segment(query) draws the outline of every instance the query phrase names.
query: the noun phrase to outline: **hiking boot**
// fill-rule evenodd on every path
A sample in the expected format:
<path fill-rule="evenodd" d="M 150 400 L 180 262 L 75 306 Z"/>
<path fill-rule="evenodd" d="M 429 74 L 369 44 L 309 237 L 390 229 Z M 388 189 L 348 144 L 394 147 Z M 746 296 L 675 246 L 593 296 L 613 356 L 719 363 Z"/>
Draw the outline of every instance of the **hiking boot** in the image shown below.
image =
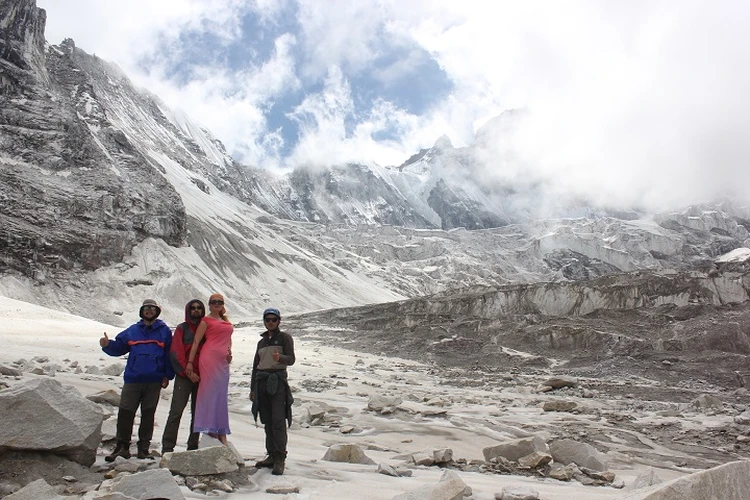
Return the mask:
<path fill-rule="evenodd" d="M 281 475 L 284 473 L 285 465 L 285 460 L 286 454 L 283 452 L 276 452 L 274 455 L 273 462 L 272 475 Z"/>
<path fill-rule="evenodd" d="M 139 448 L 137 454 L 137 458 L 140 459 L 148 459 L 153 460 L 154 458 L 151 454 L 148 448 Z"/>
<path fill-rule="evenodd" d="M 255 467 L 258 468 L 272 468 L 274 465 L 274 459 L 272 455 L 270 455 L 264 459 L 260 461 L 256 462 Z"/>
<path fill-rule="evenodd" d="M 109 455 L 105 456 L 105 461 L 109 462 L 113 462 L 118 456 L 128 460 L 131 456 L 129 449 L 130 443 L 118 442 L 113 452 Z"/>

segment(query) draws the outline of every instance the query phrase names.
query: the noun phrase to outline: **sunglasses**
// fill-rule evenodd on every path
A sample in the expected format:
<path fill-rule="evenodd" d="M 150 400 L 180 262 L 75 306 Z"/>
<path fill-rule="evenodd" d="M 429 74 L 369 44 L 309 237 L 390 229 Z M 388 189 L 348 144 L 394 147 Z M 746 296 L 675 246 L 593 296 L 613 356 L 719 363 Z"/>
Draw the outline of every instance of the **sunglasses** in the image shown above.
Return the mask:
<path fill-rule="evenodd" d="M 208 304 L 213 305 L 224 305 L 224 301 L 218 300 L 212 300 L 208 302 L 210 303 Z"/>
<path fill-rule="evenodd" d="M 143 310 L 145 311 L 150 310 L 154 311 L 158 309 L 154 306 L 143 306 Z"/>
<path fill-rule="evenodd" d="M 279 318 L 277 317 L 265 317 L 264 320 L 264 322 L 269 323 L 274 323 L 279 321 Z"/>
<path fill-rule="evenodd" d="M 193 305 L 195 306 L 190 306 L 189 310 L 203 310 L 203 306 L 197 305 Z"/>

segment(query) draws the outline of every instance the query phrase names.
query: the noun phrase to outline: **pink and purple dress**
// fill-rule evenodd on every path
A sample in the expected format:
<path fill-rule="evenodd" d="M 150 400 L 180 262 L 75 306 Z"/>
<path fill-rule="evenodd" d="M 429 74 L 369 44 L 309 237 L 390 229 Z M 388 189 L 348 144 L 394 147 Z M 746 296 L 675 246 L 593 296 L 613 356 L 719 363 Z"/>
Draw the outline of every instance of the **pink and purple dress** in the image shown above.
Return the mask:
<path fill-rule="evenodd" d="M 231 342 L 231 336 L 233 332 L 233 324 L 207 316 L 202 319 L 206 322 L 205 342 L 200 350 L 199 365 L 200 381 L 198 390 L 194 422 L 194 432 L 226 435 L 230 434 L 228 408 L 229 364 L 227 358 Z"/>

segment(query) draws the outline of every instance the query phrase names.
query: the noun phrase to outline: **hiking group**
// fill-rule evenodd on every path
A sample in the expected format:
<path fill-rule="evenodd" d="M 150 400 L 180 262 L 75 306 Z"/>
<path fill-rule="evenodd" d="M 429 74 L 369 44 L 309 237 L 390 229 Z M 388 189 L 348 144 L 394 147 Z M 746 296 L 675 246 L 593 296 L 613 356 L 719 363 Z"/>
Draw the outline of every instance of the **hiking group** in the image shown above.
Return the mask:
<path fill-rule="evenodd" d="M 194 298 L 185 305 L 185 320 L 172 331 L 160 317 L 162 308 L 152 299 L 145 299 L 139 310 L 140 320 L 111 339 L 105 332 L 99 343 L 103 351 L 110 356 L 128 355 L 124 373 L 116 426 L 116 447 L 104 460 L 111 462 L 120 457 L 131 458 L 130 447 L 136 412 L 140 406 L 137 452 L 138 459 L 153 459 L 150 449 L 154 428 L 156 410 L 162 388 L 167 388 L 170 380 L 174 379 L 171 405 L 162 437 L 162 454 L 175 451 L 181 417 L 189 401 L 191 413 L 190 430 L 186 445 L 187 450 L 198 450 L 201 433 L 205 433 L 226 445 L 230 433 L 228 401 L 233 326 L 227 315 L 223 295 L 213 293 L 208 300 L 208 314 L 203 301 Z M 287 425 L 291 425 L 292 395 L 288 385 L 286 367 L 295 364 L 294 344 L 291 335 L 280 330 L 281 314 L 277 308 L 268 308 L 263 313 L 264 330 L 258 343 L 253 362 L 250 396 L 253 416 L 264 424 L 266 458 L 256 463 L 256 468 L 269 467 L 275 475 L 283 475 L 287 451 Z"/>

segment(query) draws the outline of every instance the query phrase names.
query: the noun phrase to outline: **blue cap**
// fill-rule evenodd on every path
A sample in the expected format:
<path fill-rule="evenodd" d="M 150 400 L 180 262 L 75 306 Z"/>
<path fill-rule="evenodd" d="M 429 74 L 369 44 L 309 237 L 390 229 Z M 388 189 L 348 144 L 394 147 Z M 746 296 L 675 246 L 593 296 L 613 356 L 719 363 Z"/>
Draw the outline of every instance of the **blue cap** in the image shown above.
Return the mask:
<path fill-rule="evenodd" d="M 274 315 L 280 318 L 281 318 L 281 316 L 280 311 L 276 308 L 268 308 L 264 310 L 263 314 L 263 318 L 264 318 L 268 315 Z"/>

